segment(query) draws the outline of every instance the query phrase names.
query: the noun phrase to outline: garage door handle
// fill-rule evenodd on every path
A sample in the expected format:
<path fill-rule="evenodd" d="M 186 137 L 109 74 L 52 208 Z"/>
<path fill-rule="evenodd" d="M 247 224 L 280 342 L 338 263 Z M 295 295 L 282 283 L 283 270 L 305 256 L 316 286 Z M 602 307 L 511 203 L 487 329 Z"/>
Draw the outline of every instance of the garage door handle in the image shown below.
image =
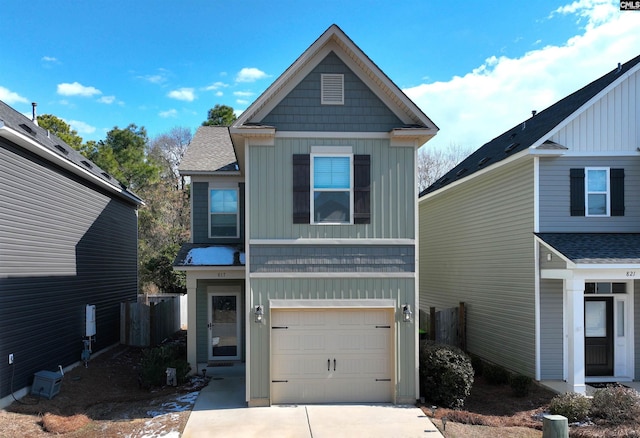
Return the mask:
<path fill-rule="evenodd" d="M 334 372 L 336 369 L 336 360 L 334 357 Z"/>
<path fill-rule="evenodd" d="M 328 369 L 326 370 L 330 371 L 330 359 L 328 359 L 327 363 L 328 361 Z"/>

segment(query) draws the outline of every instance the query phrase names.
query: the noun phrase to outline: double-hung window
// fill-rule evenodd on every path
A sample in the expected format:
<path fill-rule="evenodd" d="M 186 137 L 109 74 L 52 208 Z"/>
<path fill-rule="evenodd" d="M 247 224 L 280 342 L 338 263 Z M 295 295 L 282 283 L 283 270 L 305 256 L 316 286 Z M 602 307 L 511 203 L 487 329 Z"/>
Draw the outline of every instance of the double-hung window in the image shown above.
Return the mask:
<path fill-rule="evenodd" d="M 229 238 L 238 237 L 238 231 L 239 227 L 238 222 L 238 189 L 214 188 L 210 190 L 210 237 L 225 237 Z"/>
<path fill-rule="evenodd" d="M 334 156 L 324 155 L 312 155 L 312 204 L 311 208 L 312 214 L 312 223 L 323 224 L 321 223 L 348 224 L 352 223 L 352 216 L 353 194 L 352 155 L 338 155 Z"/>
<path fill-rule="evenodd" d="M 586 185 L 585 183 L 586 216 L 610 216 L 609 208 L 610 204 L 609 200 L 610 196 L 609 181 L 610 181 L 609 172 L 609 168 L 585 168 Z"/>

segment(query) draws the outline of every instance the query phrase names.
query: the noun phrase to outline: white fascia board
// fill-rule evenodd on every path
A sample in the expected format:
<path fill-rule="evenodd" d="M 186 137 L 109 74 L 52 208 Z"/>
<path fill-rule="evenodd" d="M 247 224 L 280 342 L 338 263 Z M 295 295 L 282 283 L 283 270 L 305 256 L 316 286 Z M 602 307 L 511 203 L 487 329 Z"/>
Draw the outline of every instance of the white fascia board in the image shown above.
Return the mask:
<path fill-rule="evenodd" d="M 6 126 L 0 122 L 0 136 L 24 148 L 48 161 L 57 165 L 88 181 L 92 182 L 104 188 L 110 192 L 126 198 L 132 201 L 137 205 L 144 205 L 144 202 L 121 188 L 107 182 L 81 167 L 75 163 L 60 156 L 29 137 Z"/>
<path fill-rule="evenodd" d="M 333 308 L 396 308 L 396 300 L 390 299 L 327 299 L 323 300 L 317 299 L 297 299 L 293 300 L 279 299 L 269 299 L 269 307 L 272 309 L 301 309 L 314 308 L 312 309 L 324 308 L 328 309 Z"/>
<path fill-rule="evenodd" d="M 419 203 L 441 194 L 454 187 L 461 184 L 466 183 L 477 177 L 493 171 L 501 167 L 512 163 L 518 160 L 526 158 L 531 156 L 529 149 L 525 149 L 510 157 L 495 163 L 481 170 L 475 172 L 461 179 L 455 181 L 438 190 L 427 194 L 419 198 Z"/>
<path fill-rule="evenodd" d="M 377 245 L 400 246 L 416 245 L 416 239 L 362 239 L 348 238 L 336 239 L 314 238 L 301 238 L 299 239 L 251 239 L 248 241 L 249 245 L 281 245 L 285 246 L 294 245 L 311 245 L 315 246 L 334 245 Z"/>
<path fill-rule="evenodd" d="M 607 264 L 585 263 L 579 263 L 575 265 L 576 269 L 587 270 L 603 270 L 607 269 L 630 270 L 640 270 L 640 264 Z M 638 277 L 632 276 L 628 277 L 629 281 L 640 277 L 640 273 L 638 273 Z"/>
<path fill-rule="evenodd" d="M 228 172 L 220 171 L 193 171 L 188 170 L 184 171 L 180 171 L 180 176 L 211 176 L 220 177 L 237 176 L 241 175 L 240 171 L 226 171 Z"/>
<path fill-rule="evenodd" d="M 558 279 L 569 280 L 573 278 L 573 271 L 566 269 L 540 269 L 540 277 L 543 279 Z"/>
<path fill-rule="evenodd" d="M 640 155 L 640 150 L 634 149 L 636 150 L 622 151 L 586 151 L 568 152 L 563 156 L 570 157 L 632 157 L 636 157 Z"/>
<path fill-rule="evenodd" d="M 275 137 L 278 138 L 316 138 L 339 139 L 390 139 L 390 134 L 387 132 L 343 132 L 331 131 L 327 132 L 319 131 L 277 131 Z"/>
<path fill-rule="evenodd" d="M 567 150 L 555 149 L 540 149 L 532 146 L 528 149 L 530 149 L 530 155 L 535 156 L 544 156 L 546 157 L 551 156 L 563 156 L 567 154 Z"/>

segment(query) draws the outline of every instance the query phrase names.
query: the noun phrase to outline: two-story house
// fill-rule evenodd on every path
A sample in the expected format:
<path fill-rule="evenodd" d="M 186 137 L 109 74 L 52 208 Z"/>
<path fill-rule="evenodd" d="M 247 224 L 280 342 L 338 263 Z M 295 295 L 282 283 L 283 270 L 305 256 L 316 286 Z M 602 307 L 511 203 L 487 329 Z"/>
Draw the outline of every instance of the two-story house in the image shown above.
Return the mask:
<path fill-rule="evenodd" d="M 467 350 L 512 370 L 576 392 L 585 392 L 587 383 L 601 381 L 631 381 L 640 377 L 640 293 L 634 293 L 640 276 L 640 143 L 640 57 L 636 57 L 488 142 L 422 193 L 419 200 L 420 232 L 420 306 L 445 308 L 467 303 Z"/>
<path fill-rule="evenodd" d="M 27 394 L 36 372 L 74 366 L 80 362 L 86 339 L 95 353 L 120 341 L 120 303 L 136 299 L 138 287 L 137 232 L 137 210 L 143 201 L 114 178 L 53 134 L 37 125 L 35 111 L 31 120 L 0 100 L 0 358 L 0 408 Z"/>
<path fill-rule="evenodd" d="M 326 30 L 229 128 L 202 127 L 197 132 L 179 169 L 192 178 L 193 238 L 179 253 L 174 266 L 187 272 L 188 306 L 188 361 L 200 370 L 209 363 L 246 360 L 246 400 L 250 406 L 284 403 L 345 402 L 414 402 L 418 396 L 418 369 L 417 332 L 414 313 L 418 303 L 416 149 L 434 136 L 439 128 L 335 25 Z"/>

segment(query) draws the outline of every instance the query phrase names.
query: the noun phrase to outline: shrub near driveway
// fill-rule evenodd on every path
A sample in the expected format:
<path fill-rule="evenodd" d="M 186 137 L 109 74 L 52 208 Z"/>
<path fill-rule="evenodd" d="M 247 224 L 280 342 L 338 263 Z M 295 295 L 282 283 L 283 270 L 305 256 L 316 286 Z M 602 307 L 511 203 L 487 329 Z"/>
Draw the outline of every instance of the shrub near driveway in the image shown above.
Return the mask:
<path fill-rule="evenodd" d="M 469 395 L 474 379 L 474 373 L 470 359 L 463 351 L 455 347 L 441 344 L 437 344 L 431 341 L 422 341 L 420 345 L 420 380 L 421 394 L 432 403 L 441 406 L 452 408 L 459 408 L 463 406 L 465 400 Z"/>

